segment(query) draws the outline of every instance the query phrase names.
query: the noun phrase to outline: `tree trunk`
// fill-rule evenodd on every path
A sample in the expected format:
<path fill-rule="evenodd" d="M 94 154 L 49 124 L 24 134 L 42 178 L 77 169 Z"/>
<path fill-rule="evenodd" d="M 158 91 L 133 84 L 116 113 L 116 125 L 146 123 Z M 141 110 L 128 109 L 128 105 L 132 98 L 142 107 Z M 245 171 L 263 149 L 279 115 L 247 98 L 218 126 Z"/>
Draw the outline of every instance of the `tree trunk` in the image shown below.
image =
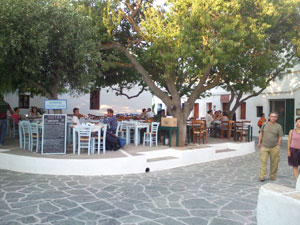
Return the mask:
<path fill-rule="evenodd" d="M 49 96 L 47 96 L 49 100 L 56 100 L 58 99 L 58 95 L 56 89 L 57 88 L 53 88 L 53 89 Z M 56 109 L 52 110 L 53 112 L 53 114 L 62 114 L 62 110 L 60 109 Z"/>
<path fill-rule="evenodd" d="M 171 115 L 175 118 L 177 118 L 177 125 L 179 129 L 179 147 L 184 147 L 186 142 L 186 130 L 187 130 L 186 126 L 187 122 L 187 118 L 184 114 L 182 109 L 181 108 L 181 104 L 175 104 L 174 101 L 172 105 L 168 105 L 166 104 Z"/>
<path fill-rule="evenodd" d="M 177 118 L 177 119 L 179 130 L 179 147 L 184 147 L 186 142 L 187 130 L 187 126 L 186 128 L 187 123 L 186 120 L 188 119 L 181 117 Z"/>

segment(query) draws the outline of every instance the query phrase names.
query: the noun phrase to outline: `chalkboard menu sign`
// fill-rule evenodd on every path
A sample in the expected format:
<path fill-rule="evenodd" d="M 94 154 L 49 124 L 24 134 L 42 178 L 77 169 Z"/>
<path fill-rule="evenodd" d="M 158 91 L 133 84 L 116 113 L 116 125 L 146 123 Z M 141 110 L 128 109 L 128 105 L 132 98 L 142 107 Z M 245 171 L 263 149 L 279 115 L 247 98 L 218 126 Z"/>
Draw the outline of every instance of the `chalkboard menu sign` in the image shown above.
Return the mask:
<path fill-rule="evenodd" d="M 66 154 L 66 135 L 67 123 L 67 119 L 66 115 L 62 114 L 44 114 L 43 117 L 43 125 L 42 146 L 42 154 Z"/>

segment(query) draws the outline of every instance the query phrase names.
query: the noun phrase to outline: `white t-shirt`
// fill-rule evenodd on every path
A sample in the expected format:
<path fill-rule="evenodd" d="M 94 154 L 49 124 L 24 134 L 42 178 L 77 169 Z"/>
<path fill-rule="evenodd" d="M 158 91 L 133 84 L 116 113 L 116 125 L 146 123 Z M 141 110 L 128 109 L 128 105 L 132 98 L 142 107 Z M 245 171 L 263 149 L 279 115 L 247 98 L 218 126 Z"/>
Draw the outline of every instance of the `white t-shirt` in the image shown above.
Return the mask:
<path fill-rule="evenodd" d="M 150 111 L 146 113 L 146 117 L 149 118 L 153 118 L 154 117 L 154 113 L 151 111 Z"/>
<path fill-rule="evenodd" d="M 79 124 L 79 120 L 77 116 L 73 116 L 72 121 L 74 125 L 75 122 L 78 126 Z"/>
<path fill-rule="evenodd" d="M 209 127 L 213 125 L 211 124 L 213 121 L 213 119 L 211 115 L 209 114 L 207 114 L 205 119 L 206 121 L 206 126 Z"/>

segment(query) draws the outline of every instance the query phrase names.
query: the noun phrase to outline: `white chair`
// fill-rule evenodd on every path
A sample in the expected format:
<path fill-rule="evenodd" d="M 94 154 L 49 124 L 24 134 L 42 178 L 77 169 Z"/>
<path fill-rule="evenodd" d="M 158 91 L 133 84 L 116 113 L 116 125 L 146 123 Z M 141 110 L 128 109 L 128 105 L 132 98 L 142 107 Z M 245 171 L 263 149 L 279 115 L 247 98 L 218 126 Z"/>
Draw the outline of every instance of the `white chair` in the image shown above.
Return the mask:
<path fill-rule="evenodd" d="M 29 121 L 23 121 L 21 122 L 22 126 L 23 142 L 23 149 L 26 149 L 26 145 L 28 146 L 27 150 L 31 150 L 31 125 Z"/>
<path fill-rule="evenodd" d="M 16 133 L 17 127 L 18 127 L 13 118 L 9 117 L 11 118 L 8 118 L 7 123 L 7 130 L 10 138 L 14 138 L 16 137 Z"/>
<path fill-rule="evenodd" d="M 105 124 L 103 128 L 99 131 L 97 136 L 92 138 L 92 152 L 94 153 L 96 149 L 99 155 L 102 149 L 104 155 L 106 152 L 106 140 L 107 128 L 107 124 Z"/>
<path fill-rule="evenodd" d="M 23 129 L 24 129 L 22 124 L 23 122 L 24 121 L 20 121 L 18 125 L 19 125 L 19 129 L 18 127 L 19 131 L 19 145 L 21 150 L 23 147 L 23 140 L 24 138 L 23 133 Z"/>
<path fill-rule="evenodd" d="M 151 148 L 153 144 L 153 140 L 154 140 L 157 147 L 158 143 L 158 132 L 159 124 L 161 123 L 157 122 L 152 122 L 151 125 L 151 131 L 149 132 L 145 132 L 144 135 L 143 145 L 144 147 L 146 142 L 149 143 L 149 144 Z"/>
<path fill-rule="evenodd" d="M 90 155 L 91 151 L 91 126 L 90 126 L 81 125 L 77 127 L 78 139 L 78 155 L 80 155 L 80 152 L 82 148 L 87 148 L 88 150 L 88 155 Z"/>
<path fill-rule="evenodd" d="M 43 135 L 40 134 L 39 125 L 36 123 L 31 123 L 31 151 L 33 151 L 33 147 L 35 144 L 36 148 L 36 152 L 38 152 L 40 147 L 41 140 L 41 136 Z"/>
<path fill-rule="evenodd" d="M 116 131 L 116 136 L 119 137 L 124 138 L 126 135 L 126 128 L 124 128 L 123 123 L 122 121 L 118 121 L 118 125 Z"/>

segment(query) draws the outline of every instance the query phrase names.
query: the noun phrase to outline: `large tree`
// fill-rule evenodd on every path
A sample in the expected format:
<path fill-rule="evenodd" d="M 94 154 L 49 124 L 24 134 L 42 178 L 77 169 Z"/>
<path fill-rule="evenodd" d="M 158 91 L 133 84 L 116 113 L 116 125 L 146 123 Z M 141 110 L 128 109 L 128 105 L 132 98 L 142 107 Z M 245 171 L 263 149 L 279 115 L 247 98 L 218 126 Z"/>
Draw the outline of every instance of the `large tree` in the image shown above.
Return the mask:
<path fill-rule="evenodd" d="M 58 0 L 0 0 L 0 75 L 1 91 L 9 89 L 2 86 L 10 86 L 9 90 L 27 91 L 34 94 L 39 94 L 45 96 L 50 99 L 57 99 L 59 93 L 88 91 L 92 85 L 91 81 L 95 80 L 100 73 L 101 55 L 97 43 L 101 40 L 101 36 L 97 35 L 92 19 L 79 13 L 70 3 L 70 1 Z"/>
<path fill-rule="evenodd" d="M 266 32 L 265 38 L 256 41 L 248 40 L 249 44 L 245 51 L 238 54 L 224 67 L 224 84 L 221 86 L 230 93 L 230 100 L 228 105 L 229 117 L 232 118 L 235 112 L 241 104 L 247 100 L 260 94 L 274 81 L 280 82 L 281 77 L 288 72 L 290 68 L 294 67 L 299 61 L 298 57 L 300 52 L 299 46 L 300 34 L 300 16 L 299 11 L 295 10 L 297 5 L 294 1 L 285 1 L 285 7 L 279 7 L 276 14 L 272 19 L 272 24 Z M 248 13 L 247 7 L 254 8 L 255 2 L 253 1 L 252 5 L 250 4 L 243 6 L 244 14 Z"/>
<path fill-rule="evenodd" d="M 224 82 L 224 78 L 229 76 L 232 82 L 235 75 L 226 73 L 226 69 L 235 57 L 244 54 L 254 45 L 258 52 L 265 46 L 257 44 L 269 38 L 268 31 L 274 27 L 279 13 L 283 17 L 287 15 L 287 11 L 283 10 L 288 4 L 292 10 L 297 11 L 299 1 L 278 0 L 274 1 L 260 0 L 234 0 L 230 1 L 208 0 L 169 0 L 164 7 L 154 7 L 151 2 L 135 1 L 110 1 L 107 18 L 113 18 L 107 22 L 108 32 L 111 36 L 111 41 L 102 45 L 102 49 L 113 49 L 126 56 L 140 74 L 153 93 L 167 105 L 169 113 L 178 119 L 178 125 L 180 129 L 180 146 L 184 146 L 186 134 L 186 121 L 197 98 L 206 91 Z M 116 34 L 120 33 L 122 23 L 126 23 L 130 28 L 132 34 L 126 43 L 120 42 Z M 187 100 L 181 108 L 181 99 L 184 95 Z"/>

